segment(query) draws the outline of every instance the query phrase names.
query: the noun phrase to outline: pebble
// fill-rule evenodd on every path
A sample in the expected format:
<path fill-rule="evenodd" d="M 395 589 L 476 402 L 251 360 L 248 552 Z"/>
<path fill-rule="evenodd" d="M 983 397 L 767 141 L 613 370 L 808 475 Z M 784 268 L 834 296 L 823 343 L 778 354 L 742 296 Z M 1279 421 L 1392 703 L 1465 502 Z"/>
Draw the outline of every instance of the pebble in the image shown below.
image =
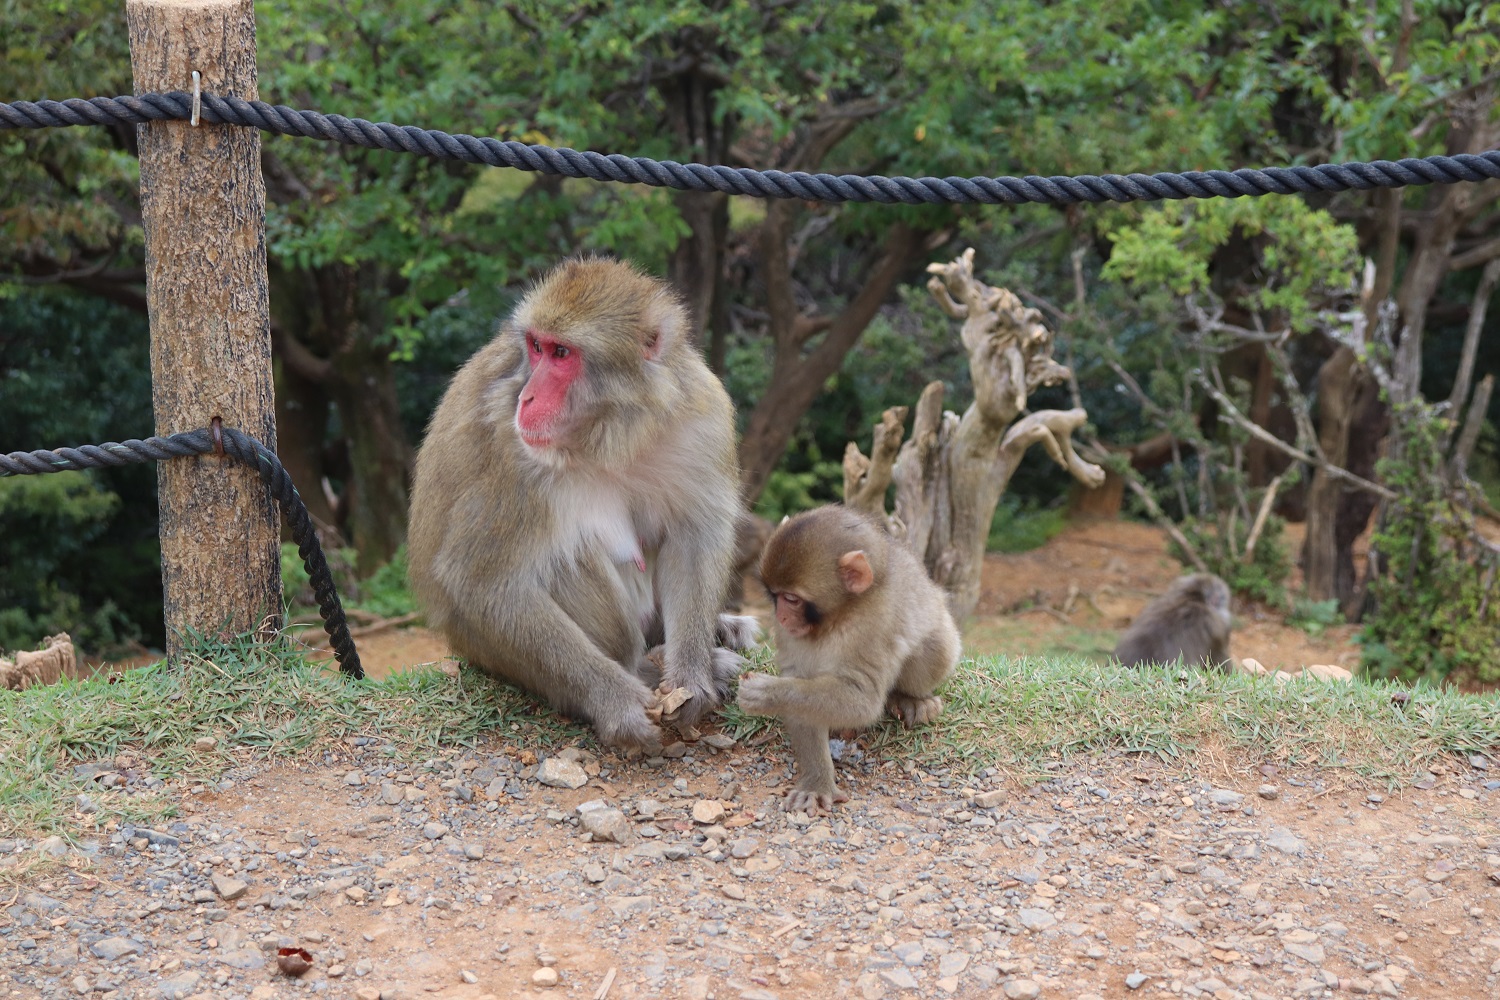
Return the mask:
<path fill-rule="evenodd" d="M 552 967 L 543 967 L 535 970 L 531 976 L 531 981 L 535 986 L 549 988 L 557 985 L 559 981 L 559 973 Z"/>
<path fill-rule="evenodd" d="M 1008 1000 L 1036 1000 L 1040 995 L 1041 989 L 1039 984 L 1029 979 L 1015 979 L 1004 984 L 1003 991 Z"/>
<path fill-rule="evenodd" d="M 539 783 L 552 787 L 576 789 L 586 785 L 589 779 L 585 770 L 578 762 L 560 757 L 550 757 L 543 760 L 537 770 L 535 777 Z"/>
<path fill-rule="evenodd" d="M 220 898 L 229 901 L 239 899 L 245 895 L 249 887 L 244 881 L 226 876 L 215 874 L 212 878 L 214 890 Z"/>
<path fill-rule="evenodd" d="M 717 800 L 705 800 L 696 801 L 692 807 L 692 817 L 695 822 L 701 825 L 711 825 L 723 819 L 727 812 L 723 804 Z"/>
<path fill-rule="evenodd" d="M 1138 990 L 1151 978 L 1137 971 L 1127 975 L 1125 979 L 1125 986 L 1131 990 Z"/>
<path fill-rule="evenodd" d="M 1257 795 L 1261 798 L 1267 800 L 1275 800 L 1279 798 L 1280 790 L 1277 785 L 1267 784 L 1261 784 L 1257 790 Z"/>

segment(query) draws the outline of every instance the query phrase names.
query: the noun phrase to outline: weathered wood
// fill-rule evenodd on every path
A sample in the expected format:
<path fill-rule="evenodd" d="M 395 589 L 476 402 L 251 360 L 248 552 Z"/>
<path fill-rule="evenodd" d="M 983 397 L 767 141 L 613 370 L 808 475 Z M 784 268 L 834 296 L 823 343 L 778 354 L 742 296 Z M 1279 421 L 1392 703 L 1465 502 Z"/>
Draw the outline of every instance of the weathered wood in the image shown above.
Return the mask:
<path fill-rule="evenodd" d="M 265 189 L 260 167 L 260 137 L 254 128 L 163 121 L 138 126 L 138 133 L 156 434 L 165 435 L 208 426 L 214 417 L 276 447 L 264 223 Z M 181 655 L 184 630 L 239 633 L 277 622 L 281 605 L 277 510 L 255 471 L 225 458 L 206 456 L 159 464 L 159 506 L 169 659 Z M 255 24 L 252 0 L 128 0 L 127 15 L 135 93 L 193 89 L 192 71 L 199 71 L 203 92 L 257 99 Z"/>
<path fill-rule="evenodd" d="M 1028 447 L 1038 443 L 1078 480 L 1094 488 L 1104 482 L 1104 470 L 1083 460 L 1073 449 L 1071 434 L 1088 419 L 1084 410 L 1040 411 L 1020 419 L 1033 389 L 1069 378 L 1069 370 L 1051 358 L 1051 336 L 1036 310 L 1025 307 L 1010 291 L 981 283 L 973 274 L 973 249 L 948 264 L 930 264 L 928 287 L 946 314 L 963 321 L 959 334 L 968 352 L 975 398 L 962 417 L 942 411 L 943 386 L 939 381 L 929 384 L 918 404 L 911 437 L 901 449 L 890 474 L 897 487 L 892 529 L 922 560 L 931 577 L 947 590 L 951 610 L 960 621 L 977 605 L 986 542 L 996 506 Z M 846 499 L 866 506 L 871 499 L 848 491 L 862 480 L 846 471 Z M 852 471 L 874 475 L 874 470 L 855 462 Z M 853 445 L 848 457 L 864 459 Z"/>
<path fill-rule="evenodd" d="M 892 469 L 902 442 L 904 422 L 909 408 L 903 405 L 886 409 L 874 432 L 871 455 L 865 457 L 855 442 L 848 442 L 843 463 L 845 505 L 870 513 L 884 515 L 886 492 L 892 481 Z"/>

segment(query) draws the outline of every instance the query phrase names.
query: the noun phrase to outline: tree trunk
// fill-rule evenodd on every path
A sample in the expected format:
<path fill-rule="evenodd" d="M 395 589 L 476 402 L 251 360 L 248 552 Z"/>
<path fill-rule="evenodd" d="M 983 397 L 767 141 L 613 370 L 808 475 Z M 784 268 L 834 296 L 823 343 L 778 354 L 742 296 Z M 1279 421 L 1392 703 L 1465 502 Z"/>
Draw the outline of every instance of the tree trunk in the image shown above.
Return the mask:
<path fill-rule="evenodd" d="M 414 456 L 401 425 L 394 375 L 388 350 L 370 344 L 368 338 L 359 338 L 346 350 L 335 356 L 329 390 L 338 406 L 350 450 L 351 477 L 346 484 L 349 534 L 358 554 L 357 571 L 365 577 L 390 560 L 405 539 L 408 508 L 408 490 Z"/>
<path fill-rule="evenodd" d="M 778 203 L 769 206 L 763 245 L 763 263 L 766 267 L 772 334 L 776 346 L 770 383 L 750 415 L 739 452 L 746 502 L 753 502 L 760 494 L 803 416 L 815 401 L 827 379 L 839 370 L 845 358 L 921 250 L 926 233 L 898 222 L 888 231 L 882 254 L 855 298 L 832 320 L 797 315 L 789 289 L 790 271 L 786 238 L 790 220 L 790 205 Z M 804 354 L 804 343 L 823 329 L 828 332 L 817 346 Z"/>
<path fill-rule="evenodd" d="M 215 417 L 276 448 L 260 139 L 255 129 L 223 125 L 158 122 L 137 126 L 156 433 L 164 435 L 207 427 Z M 161 463 L 158 467 L 164 603 L 169 660 L 182 657 L 186 631 L 244 633 L 263 624 L 274 630 L 281 610 L 278 516 L 274 501 L 254 470 L 228 459 L 211 455 Z M 192 71 L 200 72 L 202 91 L 248 99 L 257 98 L 255 23 L 251 0 L 128 0 L 127 12 L 135 92 L 192 90 Z"/>
<path fill-rule="evenodd" d="M 961 621 L 977 606 L 985 551 L 995 507 L 1024 455 L 1033 444 L 1042 444 L 1052 458 L 1085 484 L 1096 488 L 1104 482 L 1104 470 L 1081 459 L 1074 451 L 1070 435 L 1088 419 L 1084 409 L 1034 412 L 1017 421 L 1034 389 L 1070 378 L 1069 370 L 1051 359 L 1051 337 L 1034 309 L 1026 309 L 1010 291 L 990 287 L 974 278 L 972 248 L 952 263 L 927 268 L 936 275 L 927 285 L 947 314 L 963 320 L 961 338 L 968 353 L 976 398 L 961 418 L 941 410 L 943 383 L 930 382 L 919 400 L 911 439 L 897 451 L 904 406 L 885 411 L 868 460 L 852 442 L 845 453 L 845 501 L 867 511 L 884 513 L 884 482 L 895 481 L 896 513 L 887 522 L 893 533 L 921 558 L 933 580 L 946 589 L 951 612 Z"/>

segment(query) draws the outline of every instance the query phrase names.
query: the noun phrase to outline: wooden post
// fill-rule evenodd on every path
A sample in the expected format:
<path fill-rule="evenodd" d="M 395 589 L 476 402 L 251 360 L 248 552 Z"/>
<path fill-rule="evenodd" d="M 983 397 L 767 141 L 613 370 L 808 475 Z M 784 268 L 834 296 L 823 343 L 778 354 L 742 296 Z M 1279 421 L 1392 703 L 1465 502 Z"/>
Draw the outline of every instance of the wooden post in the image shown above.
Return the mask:
<path fill-rule="evenodd" d="M 156 434 L 163 435 L 207 427 L 214 416 L 275 448 L 274 399 L 264 221 L 265 191 L 260 165 L 260 136 L 252 127 L 166 122 L 138 125 L 138 134 Z M 230 459 L 211 456 L 160 463 L 158 483 L 168 656 L 175 661 L 183 651 L 183 630 L 235 634 L 251 631 L 280 615 L 279 521 L 275 505 L 255 471 Z M 200 72 L 202 92 L 257 99 L 255 23 L 252 0 L 127 0 L 127 18 L 135 92 L 193 91 L 192 71 Z"/>

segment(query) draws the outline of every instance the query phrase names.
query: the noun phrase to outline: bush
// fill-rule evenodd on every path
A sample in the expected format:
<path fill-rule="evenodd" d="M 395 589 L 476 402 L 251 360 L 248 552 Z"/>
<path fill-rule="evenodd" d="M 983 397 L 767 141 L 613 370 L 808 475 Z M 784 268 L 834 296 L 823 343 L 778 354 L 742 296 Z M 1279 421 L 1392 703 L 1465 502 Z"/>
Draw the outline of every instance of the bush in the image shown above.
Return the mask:
<path fill-rule="evenodd" d="M 1217 524 L 1190 517 L 1179 524 L 1180 529 L 1202 558 L 1208 570 L 1222 578 L 1234 593 L 1276 608 L 1286 608 L 1288 604 L 1285 582 L 1291 567 L 1283 535 L 1285 522 L 1273 515 L 1267 518 L 1257 543 L 1252 563 L 1244 563 L 1242 556 L 1249 534 L 1249 526 L 1242 522 L 1236 522 L 1232 546 L 1224 544 Z M 1191 563 L 1177 545 L 1170 544 L 1169 552 L 1188 567 Z"/>
<path fill-rule="evenodd" d="M 1043 508 L 1006 493 L 997 506 L 992 521 L 986 547 L 987 551 L 1007 553 L 1026 552 L 1040 547 L 1065 530 L 1067 517 L 1061 509 Z"/>
<path fill-rule="evenodd" d="M 1364 672 L 1409 681 L 1442 681 L 1457 673 L 1485 683 L 1500 683 L 1500 662 L 1494 654 L 1500 646 L 1500 602 L 1496 597 L 1500 559 L 1475 545 L 1470 513 L 1449 495 L 1444 479 L 1440 438 L 1444 421 L 1429 418 L 1425 410 L 1408 405 L 1392 415 L 1393 424 L 1399 421 L 1407 437 L 1404 459 L 1398 462 L 1384 457 L 1377 465 L 1378 475 L 1398 496 L 1387 505 L 1383 522 L 1372 540 L 1371 550 L 1381 561 L 1380 572 L 1370 583 L 1376 608 L 1366 619 Z"/>

